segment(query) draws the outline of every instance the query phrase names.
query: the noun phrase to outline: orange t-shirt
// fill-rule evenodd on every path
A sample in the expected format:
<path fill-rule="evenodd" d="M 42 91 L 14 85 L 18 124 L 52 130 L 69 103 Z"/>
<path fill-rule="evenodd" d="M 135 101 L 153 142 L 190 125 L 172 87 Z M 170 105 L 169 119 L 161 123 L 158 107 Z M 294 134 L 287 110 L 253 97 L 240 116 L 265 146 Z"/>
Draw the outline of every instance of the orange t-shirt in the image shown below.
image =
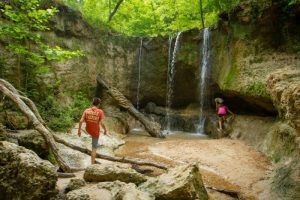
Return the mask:
<path fill-rule="evenodd" d="M 100 133 L 100 126 L 99 122 L 104 119 L 104 114 L 102 110 L 94 106 L 85 110 L 82 117 L 83 117 L 86 123 L 86 130 L 92 137 L 97 138 L 99 137 Z"/>

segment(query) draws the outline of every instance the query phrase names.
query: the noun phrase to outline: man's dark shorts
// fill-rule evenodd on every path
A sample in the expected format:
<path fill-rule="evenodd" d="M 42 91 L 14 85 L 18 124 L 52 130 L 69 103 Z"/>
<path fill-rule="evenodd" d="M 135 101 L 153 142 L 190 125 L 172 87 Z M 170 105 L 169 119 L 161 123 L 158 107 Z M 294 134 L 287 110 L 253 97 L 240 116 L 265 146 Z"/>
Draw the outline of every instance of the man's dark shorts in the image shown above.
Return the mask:
<path fill-rule="evenodd" d="M 98 142 L 99 138 L 96 138 L 92 137 L 92 148 L 97 148 L 98 146 Z"/>

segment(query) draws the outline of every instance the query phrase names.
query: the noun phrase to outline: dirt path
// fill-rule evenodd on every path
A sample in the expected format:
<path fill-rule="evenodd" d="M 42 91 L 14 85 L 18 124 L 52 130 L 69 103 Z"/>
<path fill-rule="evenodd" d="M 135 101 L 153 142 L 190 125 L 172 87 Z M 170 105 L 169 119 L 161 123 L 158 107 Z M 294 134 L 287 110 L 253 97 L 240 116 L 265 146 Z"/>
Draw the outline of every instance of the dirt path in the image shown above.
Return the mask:
<path fill-rule="evenodd" d="M 171 166 L 181 163 L 193 163 L 197 162 L 202 169 L 203 179 L 206 185 L 224 189 L 234 190 L 240 192 L 241 196 L 246 199 L 268 199 L 268 176 L 272 169 L 272 165 L 263 155 L 241 141 L 226 139 L 213 140 L 207 139 L 195 139 L 173 138 L 166 139 L 164 140 L 152 138 L 145 136 L 130 136 L 126 138 L 126 144 L 116 151 L 117 155 L 150 160 L 163 163 Z"/>

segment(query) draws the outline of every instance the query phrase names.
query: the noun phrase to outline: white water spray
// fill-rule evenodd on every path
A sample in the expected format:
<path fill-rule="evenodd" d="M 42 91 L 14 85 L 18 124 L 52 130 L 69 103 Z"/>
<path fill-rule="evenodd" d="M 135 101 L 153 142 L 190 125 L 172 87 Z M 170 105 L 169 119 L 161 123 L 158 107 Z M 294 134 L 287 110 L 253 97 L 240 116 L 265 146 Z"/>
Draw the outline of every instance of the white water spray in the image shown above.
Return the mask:
<path fill-rule="evenodd" d="M 170 130 L 170 109 L 172 105 L 173 94 L 174 90 L 173 92 L 174 79 L 176 71 L 175 66 L 177 52 L 179 47 L 179 43 L 180 37 L 182 32 L 177 33 L 177 34 L 174 46 L 173 53 L 172 52 L 172 43 L 173 39 L 171 36 L 169 39 L 169 45 L 168 70 L 167 85 L 167 89 L 166 108 L 167 106 L 166 114 L 167 128 L 167 132 L 171 131 Z M 172 59 L 171 57 L 172 55 Z"/>
<path fill-rule="evenodd" d="M 138 79 L 137 90 L 136 105 L 137 110 L 139 110 L 140 92 L 140 83 L 141 75 L 142 59 L 142 54 L 143 42 L 143 38 L 141 38 L 140 41 L 139 53 L 138 58 Z"/>
<path fill-rule="evenodd" d="M 204 108 L 206 104 L 206 98 L 208 81 L 209 69 L 210 49 L 210 32 L 209 28 L 205 28 L 203 32 L 203 36 L 202 55 L 202 62 L 200 66 L 200 112 L 199 123 L 197 129 L 197 133 L 202 134 L 204 134 L 205 130 L 205 117 L 203 113 L 204 112 Z"/>

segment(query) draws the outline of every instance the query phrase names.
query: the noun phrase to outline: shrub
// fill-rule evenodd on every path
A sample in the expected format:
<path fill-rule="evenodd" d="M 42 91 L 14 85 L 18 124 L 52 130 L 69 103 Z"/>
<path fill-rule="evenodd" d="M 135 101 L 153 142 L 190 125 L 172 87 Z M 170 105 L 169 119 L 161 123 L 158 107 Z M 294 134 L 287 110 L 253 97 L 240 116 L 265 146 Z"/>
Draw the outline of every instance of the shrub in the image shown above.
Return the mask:
<path fill-rule="evenodd" d="M 68 130 L 73 126 L 75 122 L 79 121 L 81 115 L 85 108 L 87 108 L 90 104 L 90 100 L 81 93 L 79 93 L 72 96 L 73 102 L 67 106 L 63 106 L 52 96 L 48 96 L 46 100 L 39 105 L 41 112 L 42 117 L 44 118 L 47 123 L 49 127 L 55 131 L 62 131 L 64 132 Z"/>

